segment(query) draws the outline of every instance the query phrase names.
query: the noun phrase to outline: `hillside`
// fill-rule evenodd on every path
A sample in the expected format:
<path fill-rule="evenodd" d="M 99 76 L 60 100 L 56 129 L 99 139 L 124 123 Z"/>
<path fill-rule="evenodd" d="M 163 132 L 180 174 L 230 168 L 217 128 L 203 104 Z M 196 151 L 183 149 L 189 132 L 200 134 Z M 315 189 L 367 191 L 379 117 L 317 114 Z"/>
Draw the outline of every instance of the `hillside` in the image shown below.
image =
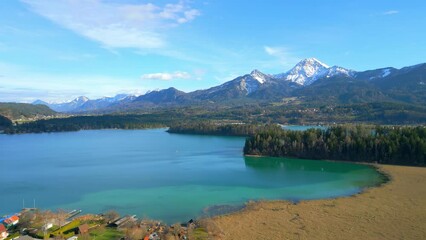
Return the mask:
<path fill-rule="evenodd" d="M 15 120 L 25 119 L 26 120 L 34 119 L 38 119 L 50 116 L 55 116 L 57 113 L 48 107 L 44 105 L 37 105 L 21 103 L 0 103 L 0 115 L 7 117 L 8 119 Z"/>
<path fill-rule="evenodd" d="M 0 116 L 0 130 L 3 130 L 12 126 L 12 121 L 5 117 L 1 115 Z"/>

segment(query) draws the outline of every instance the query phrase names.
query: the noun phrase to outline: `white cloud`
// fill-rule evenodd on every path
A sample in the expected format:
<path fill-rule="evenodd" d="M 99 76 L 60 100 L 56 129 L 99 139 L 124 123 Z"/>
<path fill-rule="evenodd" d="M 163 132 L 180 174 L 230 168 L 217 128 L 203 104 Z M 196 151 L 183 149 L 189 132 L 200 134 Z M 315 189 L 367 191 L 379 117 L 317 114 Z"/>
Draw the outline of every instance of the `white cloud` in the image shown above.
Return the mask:
<path fill-rule="evenodd" d="M 141 79 L 152 80 L 165 80 L 182 79 L 187 79 L 191 78 L 191 76 L 190 74 L 186 72 L 182 72 L 178 71 L 179 72 L 170 73 L 164 72 L 166 73 L 154 73 L 146 74 L 142 75 Z"/>
<path fill-rule="evenodd" d="M 51 74 L 46 74 L 33 72 L 29 69 L 14 65 L 3 63 L 0 60 L 0 73 L 3 77 L 0 78 L 0 102 L 5 101 L 21 101 L 30 102 L 39 99 L 50 101 L 60 101 L 73 99 L 79 96 L 84 95 L 92 99 L 94 99 L 105 96 L 112 96 L 116 94 L 125 92 L 132 93 L 142 93 L 148 91 L 150 86 L 140 84 L 138 77 L 119 77 L 100 75 L 73 75 L 67 74 L 63 75 Z"/>
<path fill-rule="evenodd" d="M 149 49 L 163 48 L 166 44 L 165 29 L 191 21 L 201 14 L 199 11 L 190 7 L 186 2 L 182 0 L 176 3 L 160 6 L 150 3 L 128 4 L 99 0 L 57 0 L 53 1 L 49 0 L 20 0 L 30 6 L 32 10 L 38 14 L 43 16 L 61 26 L 102 44 L 108 48 L 126 48 Z"/>
<path fill-rule="evenodd" d="M 383 12 L 382 15 L 392 15 L 397 14 L 400 12 L 397 10 L 388 10 L 390 11 Z"/>
<path fill-rule="evenodd" d="M 264 46 L 264 50 L 268 55 L 273 57 L 277 59 L 281 65 L 285 67 L 289 67 L 296 62 L 300 60 L 300 58 L 295 56 L 288 48 L 284 47 L 278 47 Z"/>

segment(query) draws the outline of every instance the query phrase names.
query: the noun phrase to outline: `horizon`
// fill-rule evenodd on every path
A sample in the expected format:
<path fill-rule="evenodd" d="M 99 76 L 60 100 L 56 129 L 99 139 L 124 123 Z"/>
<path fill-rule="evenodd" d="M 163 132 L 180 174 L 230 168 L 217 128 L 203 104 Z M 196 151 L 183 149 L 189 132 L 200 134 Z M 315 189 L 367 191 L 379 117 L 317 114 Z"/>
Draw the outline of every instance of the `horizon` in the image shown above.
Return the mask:
<path fill-rule="evenodd" d="M 400 68 L 426 62 L 426 47 L 420 40 L 426 38 L 426 33 L 420 30 L 426 21 L 423 10 L 426 6 L 424 1 L 374 1 L 348 1 L 342 2 L 326 1 L 307 4 L 288 1 L 271 1 L 268 5 L 256 0 L 248 4 L 225 1 L 160 1 L 114 0 L 72 1 L 22 0 L 2 3 L 0 22 L 0 102 L 32 102 L 38 99 L 49 102 L 71 100 L 80 96 L 96 99 L 123 93 L 141 95 L 149 91 L 173 87 L 186 92 L 213 87 L 257 69 L 263 73 L 274 74 L 286 72 L 302 59 L 313 57 L 331 66 L 336 65 L 357 71 L 391 67 Z"/>
<path fill-rule="evenodd" d="M 115 95 L 103 96 L 96 98 L 90 98 L 86 96 L 83 95 L 77 96 L 71 99 L 66 99 L 55 101 L 45 101 L 42 99 L 37 99 L 33 101 L 29 102 L 16 102 L 19 103 L 29 103 L 33 104 L 38 101 L 40 101 L 44 102 L 48 104 L 58 104 L 69 103 L 83 97 L 87 98 L 87 100 L 97 100 L 107 98 L 112 98 L 120 96 L 120 95 L 133 96 L 137 97 L 145 95 L 152 92 L 157 92 L 168 89 L 172 88 L 186 93 L 189 93 L 200 90 L 206 90 L 210 88 L 218 86 L 219 85 L 214 85 L 216 86 L 211 86 L 204 89 L 197 89 L 190 91 L 183 91 L 174 87 L 175 86 L 171 86 L 161 89 L 152 89 L 140 94 L 134 94 L 122 92 L 123 93 L 116 93 Z M 306 60 L 310 59 L 314 59 L 314 60 L 328 68 L 330 68 L 335 66 L 337 65 L 330 66 L 323 62 L 313 57 L 309 58 L 306 58 L 299 61 L 296 65 Z M 251 74 L 256 71 L 259 71 L 258 69 L 254 69 L 249 72 L 250 73 L 245 73 L 233 79 L 232 79 L 220 84 L 223 84 L 227 82 L 235 80 L 237 78 L 242 77 L 242 76 Z M 423 64 L 426 64 L 424 63 L 419 63 L 409 66 L 404 66 L 407 67 L 411 67 Z M 295 66 L 294 67 L 290 69 L 283 72 L 284 73 L 290 72 Z M 268 75 L 273 76 L 272 74 L 266 73 L 260 71 L 262 73 Z M 391 65 L 390 67 L 382 68 L 384 69 L 389 68 L 393 68 Z M 349 69 L 350 70 L 356 71 L 357 70 Z M 281 73 L 277 74 L 275 75 L 280 75 Z M 339 66 L 337 67 L 341 67 L 343 66 Z M 372 70 L 374 69 L 370 69 L 368 70 Z M 399 69 L 401 68 L 396 68 Z"/>

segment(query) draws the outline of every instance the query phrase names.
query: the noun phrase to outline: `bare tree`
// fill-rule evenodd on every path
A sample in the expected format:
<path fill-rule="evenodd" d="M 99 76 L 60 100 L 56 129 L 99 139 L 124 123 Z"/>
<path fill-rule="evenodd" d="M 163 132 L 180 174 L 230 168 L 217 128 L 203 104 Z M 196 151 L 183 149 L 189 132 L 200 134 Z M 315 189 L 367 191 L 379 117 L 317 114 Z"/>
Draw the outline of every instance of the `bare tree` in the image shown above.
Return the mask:
<path fill-rule="evenodd" d="M 148 232 L 144 229 L 138 226 L 134 226 L 130 228 L 127 228 L 126 231 L 126 238 L 130 239 L 131 240 L 138 240 L 143 238 L 147 233 Z"/>
<path fill-rule="evenodd" d="M 104 214 L 105 221 L 108 223 L 120 217 L 119 213 L 113 210 L 110 210 Z"/>
<path fill-rule="evenodd" d="M 68 215 L 66 211 L 62 209 L 59 209 L 55 215 L 55 218 L 59 226 L 59 231 L 58 229 L 59 236 L 57 236 L 61 239 L 65 239 L 64 238 L 62 230 L 63 224 L 64 226 Z"/>

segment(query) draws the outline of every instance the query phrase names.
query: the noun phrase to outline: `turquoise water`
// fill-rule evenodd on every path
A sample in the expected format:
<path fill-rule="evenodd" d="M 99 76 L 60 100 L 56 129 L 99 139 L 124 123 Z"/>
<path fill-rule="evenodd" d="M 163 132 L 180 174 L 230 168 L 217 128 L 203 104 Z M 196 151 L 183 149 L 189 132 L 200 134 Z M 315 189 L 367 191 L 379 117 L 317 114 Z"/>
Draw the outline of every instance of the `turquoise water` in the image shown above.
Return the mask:
<path fill-rule="evenodd" d="M 0 215 L 21 210 L 25 198 L 26 207 L 31 207 L 35 198 L 37 207 L 53 209 L 81 209 L 85 212 L 98 213 L 113 209 L 123 214 L 136 214 L 139 218 L 146 217 L 162 220 L 171 223 L 214 213 L 207 208 L 213 206 L 239 206 L 249 200 L 272 199 L 288 199 L 293 200 L 327 198 L 358 193 L 363 187 L 375 185 L 381 181 L 380 175 L 372 168 L 366 166 L 346 163 L 275 158 L 263 158 L 243 157 L 242 152 L 245 138 L 168 134 L 163 128 L 153 130 L 107 130 L 44 134 L 0 135 L 0 172 L 2 180 L 0 187 Z"/>

